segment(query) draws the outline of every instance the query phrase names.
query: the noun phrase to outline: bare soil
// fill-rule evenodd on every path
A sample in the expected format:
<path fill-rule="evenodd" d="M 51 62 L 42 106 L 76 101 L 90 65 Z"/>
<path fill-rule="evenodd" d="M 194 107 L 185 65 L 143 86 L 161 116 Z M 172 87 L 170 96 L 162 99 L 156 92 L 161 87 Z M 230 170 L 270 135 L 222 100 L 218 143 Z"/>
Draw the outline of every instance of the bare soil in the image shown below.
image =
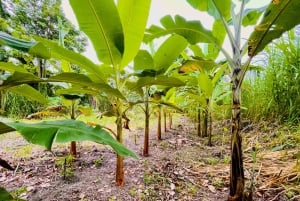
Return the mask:
<path fill-rule="evenodd" d="M 176 200 L 181 201 L 212 201 L 227 200 L 229 191 L 230 145 L 229 121 L 214 123 L 213 140 L 213 147 L 206 146 L 207 139 L 199 137 L 195 134 L 195 130 L 190 121 L 183 117 L 178 117 L 172 128 L 162 133 L 163 140 L 159 141 L 156 138 L 156 129 L 151 129 L 150 150 L 150 157 L 142 157 L 143 137 L 143 128 L 134 128 L 130 131 L 124 130 L 125 145 L 139 155 L 139 159 L 125 158 L 125 186 L 121 187 L 115 186 L 115 171 L 116 155 L 111 148 L 89 142 L 78 143 L 78 155 L 70 165 L 64 165 L 64 157 L 68 155 L 68 145 L 56 144 L 53 148 L 53 152 L 49 152 L 38 146 L 29 144 L 16 133 L 11 133 L 0 136 L 0 158 L 7 160 L 10 164 L 17 168 L 15 172 L 8 171 L 0 167 L 0 185 L 13 192 L 25 200 L 36 201 L 63 201 L 72 200 L 90 201 L 94 200 L 105 201 L 137 201 L 141 200 L 154 201 Z M 246 183 L 246 188 L 249 189 L 252 180 L 254 200 L 262 201 L 273 200 L 300 200 L 298 183 L 300 175 L 296 165 L 298 150 L 294 147 L 277 151 L 271 151 L 271 141 L 277 137 L 275 135 L 279 129 L 277 125 L 268 124 L 264 125 L 254 125 L 248 122 L 244 127 L 244 156 Z M 64 166 L 67 173 L 64 178 Z"/>

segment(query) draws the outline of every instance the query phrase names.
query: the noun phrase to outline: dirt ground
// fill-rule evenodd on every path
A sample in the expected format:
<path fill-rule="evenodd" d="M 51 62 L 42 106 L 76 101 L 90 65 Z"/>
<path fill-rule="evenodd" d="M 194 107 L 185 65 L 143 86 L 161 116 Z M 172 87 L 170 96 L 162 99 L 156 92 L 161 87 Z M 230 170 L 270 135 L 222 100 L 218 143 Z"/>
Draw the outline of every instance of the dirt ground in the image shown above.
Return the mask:
<path fill-rule="evenodd" d="M 227 200 L 229 190 L 230 136 L 229 121 L 219 122 L 214 125 L 213 138 L 213 147 L 206 146 L 207 139 L 196 136 L 194 127 L 188 119 L 181 117 L 174 121 L 173 127 L 162 134 L 163 140 L 159 141 L 156 138 L 156 124 L 151 131 L 150 144 L 150 156 L 145 158 L 141 155 L 143 144 L 143 128 L 132 128 L 124 131 L 125 145 L 139 155 L 138 161 L 131 158 L 125 158 L 125 186 L 121 187 L 115 186 L 115 171 L 116 155 L 111 148 L 90 142 L 78 143 L 78 157 L 71 162 L 64 157 L 68 155 L 68 144 L 56 144 L 53 148 L 53 152 L 49 152 L 38 146 L 28 144 L 16 133 L 11 133 L 0 136 L 0 158 L 7 160 L 12 166 L 16 167 L 16 171 L 7 171 L 0 167 L 0 185 L 24 199 L 32 201 L 63 201 L 72 200 L 90 201 L 94 200 L 105 201 L 137 201 L 141 200 L 158 201 L 176 200 L 181 201 L 214 201 Z M 249 123 L 244 126 L 244 158 L 246 182 L 246 188 L 250 190 L 251 182 L 254 190 L 254 200 L 265 201 L 300 200 L 298 183 L 300 175 L 296 165 L 296 156 L 299 152 L 296 148 L 292 148 L 273 151 L 269 148 L 272 135 L 277 132 L 274 125 L 257 126 Z M 257 151 L 252 151 L 255 146 Z"/>

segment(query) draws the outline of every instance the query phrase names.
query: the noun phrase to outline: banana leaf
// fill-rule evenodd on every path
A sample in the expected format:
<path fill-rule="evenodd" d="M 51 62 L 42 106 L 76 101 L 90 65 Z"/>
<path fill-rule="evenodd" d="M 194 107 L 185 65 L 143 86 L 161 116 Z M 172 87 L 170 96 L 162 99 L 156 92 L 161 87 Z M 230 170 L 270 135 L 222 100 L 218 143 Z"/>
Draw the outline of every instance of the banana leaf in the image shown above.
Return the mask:
<path fill-rule="evenodd" d="M 74 120 L 58 120 L 56 121 L 44 121 L 37 123 L 26 123 L 17 121 L 15 122 L 6 122 L 5 124 L 10 127 L 16 130 L 29 142 L 33 144 L 42 145 L 50 151 L 54 142 L 63 143 L 74 141 L 91 141 L 106 145 L 108 145 L 114 149 L 119 155 L 124 156 L 130 156 L 137 159 L 137 155 L 116 140 L 106 131 L 99 126 L 93 127 L 87 125 L 83 122 Z"/>

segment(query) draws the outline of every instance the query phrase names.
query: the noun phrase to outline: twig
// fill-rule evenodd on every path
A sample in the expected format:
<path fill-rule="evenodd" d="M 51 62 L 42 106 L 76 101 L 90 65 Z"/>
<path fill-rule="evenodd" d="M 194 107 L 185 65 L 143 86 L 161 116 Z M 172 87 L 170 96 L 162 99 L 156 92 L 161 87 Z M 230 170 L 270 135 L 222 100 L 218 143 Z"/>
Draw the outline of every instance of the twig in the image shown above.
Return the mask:
<path fill-rule="evenodd" d="M 286 190 L 282 190 L 284 191 L 279 192 L 274 198 L 269 201 L 272 201 L 277 200 L 277 198 L 281 195 L 286 192 Z"/>
<path fill-rule="evenodd" d="M 259 169 L 259 170 L 255 178 L 255 181 L 257 181 L 259 176 L 261 172 L 262 166 L 262 162 Z"/>
<path fill-rule="evenodd" d="M 18 162 L 17 166 L 14 171 L 13 174 L 14 175 L 15 175 L 19 167 L 20 162 Z"/>
<path fill-rule="evenodd" d="M 291 200 L 296 200 L 296 198 L 300 198 L 300 195 L 295 195 L 297 196 L 292 197 Z"/>

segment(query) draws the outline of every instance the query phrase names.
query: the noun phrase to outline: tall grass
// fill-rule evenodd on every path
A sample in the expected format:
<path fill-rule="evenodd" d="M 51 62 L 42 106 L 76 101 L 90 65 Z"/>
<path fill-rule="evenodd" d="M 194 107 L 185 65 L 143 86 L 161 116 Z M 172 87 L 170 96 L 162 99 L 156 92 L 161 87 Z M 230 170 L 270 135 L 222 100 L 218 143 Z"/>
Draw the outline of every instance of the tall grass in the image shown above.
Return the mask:
<path fill-rule="evenodd" d="M 43 105 L 35 101 L 28 100 L 28 99 L 22 96 L 9 92 L 6 95 L 6 99 L 5 112 L 6 116 L 13 118 L 23 118 L 30 114 L 34 113 L 40 110 L 43 106 Z"/>
<path fill-rule="evenodd" d="M 300 36 L 296 34 L 294 30 L 289 32 L 280 39 L 269 46 L 266 51 L 268 54 L 268 62 L 264 72 L 260 73 L 260 76 L 249 77 L 244 84 L 243 89 L 243 106 L 246 107 L 246 116 L 256 121 L 263 119 L 268 119 L 277 120 L 283 123 L 288 123 L 295 124 L 300 122 L 300 43 Z"/>

